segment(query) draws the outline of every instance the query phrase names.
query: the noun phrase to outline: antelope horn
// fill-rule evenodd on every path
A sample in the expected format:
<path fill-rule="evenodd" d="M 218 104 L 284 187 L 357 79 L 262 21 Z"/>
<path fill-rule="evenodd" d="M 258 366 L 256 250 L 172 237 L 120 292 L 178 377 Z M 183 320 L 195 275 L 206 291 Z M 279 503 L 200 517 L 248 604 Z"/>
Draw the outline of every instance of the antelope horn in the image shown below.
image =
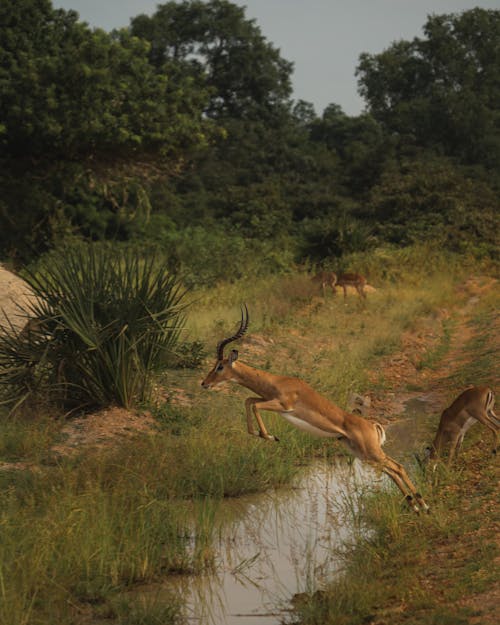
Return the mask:
<path fill-rule="evenodd" d="M 244 304 L 244 309 L 242 306 L 241 313 L 241 319 L 240 326 L 238 330 L 234 335 L 224 339 L 220 341 L 217 345 L 217 356 L 218 360 L 222 360 L 224 347 L 228 344 L 240 338 L 244 335 L 247 330 L 249 322 L 249 317 L 248 310 L 246 304 Z"/>

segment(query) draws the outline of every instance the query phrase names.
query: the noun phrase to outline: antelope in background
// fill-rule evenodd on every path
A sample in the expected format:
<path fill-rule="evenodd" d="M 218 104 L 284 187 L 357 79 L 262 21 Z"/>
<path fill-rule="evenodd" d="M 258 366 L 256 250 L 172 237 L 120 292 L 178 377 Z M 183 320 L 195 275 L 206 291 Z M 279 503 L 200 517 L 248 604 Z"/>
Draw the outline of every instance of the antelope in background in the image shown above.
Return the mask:
<path fill-rule="evenodd" d="M 430 459 L 436 459 L 448 448 L 448 466 L 460 449 L 466 432 L 476 423 L 480 422 L 491 431 L 494 439 L 493 453 L 496 454 L 500 421 L 493 410 L 495 400 L 494 393 L 487 387 L 481 386 L 468 388 L 458 396 L 449 407 L 442 412 L 437 432 L 431 447 L 427 451 Z"/>
<path fill-rule="evenodd" d="M 305 382 L 297 378 L 273 374 L 266 371 L 254 368 L 238 360 L 238 351 L 233 349 L 228 356 L 224 356 L 224 349 L 226 345 L 240 338 L 246 333 L 250 321 L 246 305 L 242 314 L 239 328 L 235 334 L 220 341 L 217 346 L 215 364 L 201 384 L 203 388 L 210 389 L 222 383 L 230 381 L 249 389 L 256 395 L 246 399 L 245 404 L 248 433 L 265 439 L 277 441 L 276 437 L 268 432 L 260 415 L 261 410 L 280 413 L 293 426 L 317 436 L 333 438 L 342 442 L 353 455 L 361 460 L 370 464 L 390 477 L 403 494 L 409 507 L 416 512 L 429 511 L 429 507 L 410 480 L 403 466 L 385 454 L 381 447 L 385 440 L 385 429 L 378 423 L 369 421 L 359 416 L 346 412 L 316 392 Z M 258 425 L 258 434 L 254 431 L 254 417 Z"/>
<path fill-rule="evenodd" d="M 330 286 L 334 295 L 336 294 L 336 287 L 343 287 L 344 301 L 347 296 L 347 287 L 350 286 L 356 289 L 357 292 L 361 298 L 366 299 L 366 295 L 364 288 L 368 282 L 365 277 L 356 273 L 346 273 L 337 275 L 335 272 L 321 271 L 313 276 L 312 280 L 321 285 L 324 298 L 325 296 L 327 287 Z"/>
<path fill-rule="evenodd" d="M 312 281 L 321 285 L 323 296 L 324 298 L 326 294 L 326 288 L 329 286 L 332 290 L 333 294 L 336 294 L 335 286 L 337 282 L 337 275 L 333 272 L 324 271 L 320 271 L 312 277 Z"/>
<path fill-rule="evenodd" d="M 360 274 L 354 273 L 346 273 L 338 276 L 337 279 L 336 286 L 343 287 L 344 301 L 347 295 L 347 287 L 349 286 L 354 287 L 361 298 L 366 299 L 366 294 L 363 288 L 366 286 L 367 282 L 366 278 Z"/>

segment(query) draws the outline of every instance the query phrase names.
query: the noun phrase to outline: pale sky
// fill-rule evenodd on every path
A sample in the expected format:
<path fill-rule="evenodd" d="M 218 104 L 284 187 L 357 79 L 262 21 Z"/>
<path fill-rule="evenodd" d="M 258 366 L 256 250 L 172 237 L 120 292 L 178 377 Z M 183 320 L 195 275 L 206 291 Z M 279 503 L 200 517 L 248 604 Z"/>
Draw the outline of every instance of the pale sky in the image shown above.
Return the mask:
<path fill-rule="evenodd" d="M 312 103 L 319 116 L 330 103 L 339 104 L 347 115 L 358 115 L 363 109 L 364 103 L 357 93 L 355 70 L 360 52 L 379 53 L 399 39 L 409 40 L 423 36 L 422 28 L 429 14 L 442 14 L 457 13 L 477 7 L 500 10 L 500 0 L 260 0 L 233 0 L 234 4 L 246 7 L 246 17 L 255 20 L 265 38 L 280 50 L 281 56 L 295 65 L 292 77 L 294 99 L 301 99 Z M 156 0 L 53 0 L 53 7 L 77 10 L 81 20 L 93 27 L 102 28 L 107 31 L 129 25 L 130 18 L 142 13 L 152 15 L 160 1 Z"/>

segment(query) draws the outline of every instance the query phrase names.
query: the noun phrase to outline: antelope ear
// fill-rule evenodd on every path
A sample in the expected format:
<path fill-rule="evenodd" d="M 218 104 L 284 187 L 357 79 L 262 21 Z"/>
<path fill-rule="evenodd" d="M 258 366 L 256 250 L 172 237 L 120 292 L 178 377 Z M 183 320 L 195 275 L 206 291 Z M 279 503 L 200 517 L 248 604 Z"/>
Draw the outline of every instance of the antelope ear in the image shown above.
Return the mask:
<path fill-rule="evenodd" d="M 228 361 L 231 366 L 238 358 L 238 351 L 234 349 L 230 352 L 229 356 Z"/>

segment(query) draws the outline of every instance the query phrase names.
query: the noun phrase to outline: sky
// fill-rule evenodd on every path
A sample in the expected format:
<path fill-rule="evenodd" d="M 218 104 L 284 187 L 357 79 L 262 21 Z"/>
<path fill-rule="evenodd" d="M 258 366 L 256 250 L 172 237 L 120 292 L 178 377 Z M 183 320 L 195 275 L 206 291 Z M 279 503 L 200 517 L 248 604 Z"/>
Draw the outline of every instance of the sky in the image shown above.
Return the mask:
<path fill-rule="evenodd" d="M 330 103 L 340 105 L 345 113 L 352 116 L 360 114 L 364 108 L 364 102 L 357 92 L 357 82 L 355 71 L 361 52 L 380 53 L 395 41 L 423 37 L 422 28 L 430 14 L 458 13 L 475 7 L 500 10 L 500 0 L 345 0 L 232 0 L 234 4 L 246 7 L 245 18 L 254 19 L 263 36 L 279 50 L 282 58 L 293 63 L 294 69 L 292 77 L 293 99 L 311 102 L 319 116 Z M 54 8 L 72 9 L 78 12 L 81 20 L 96 28 L 102 28 L 107 31 L 129 25 L 129 19 L 142 13 L 153 15 L 160 0 L 52 0 Z"/>

